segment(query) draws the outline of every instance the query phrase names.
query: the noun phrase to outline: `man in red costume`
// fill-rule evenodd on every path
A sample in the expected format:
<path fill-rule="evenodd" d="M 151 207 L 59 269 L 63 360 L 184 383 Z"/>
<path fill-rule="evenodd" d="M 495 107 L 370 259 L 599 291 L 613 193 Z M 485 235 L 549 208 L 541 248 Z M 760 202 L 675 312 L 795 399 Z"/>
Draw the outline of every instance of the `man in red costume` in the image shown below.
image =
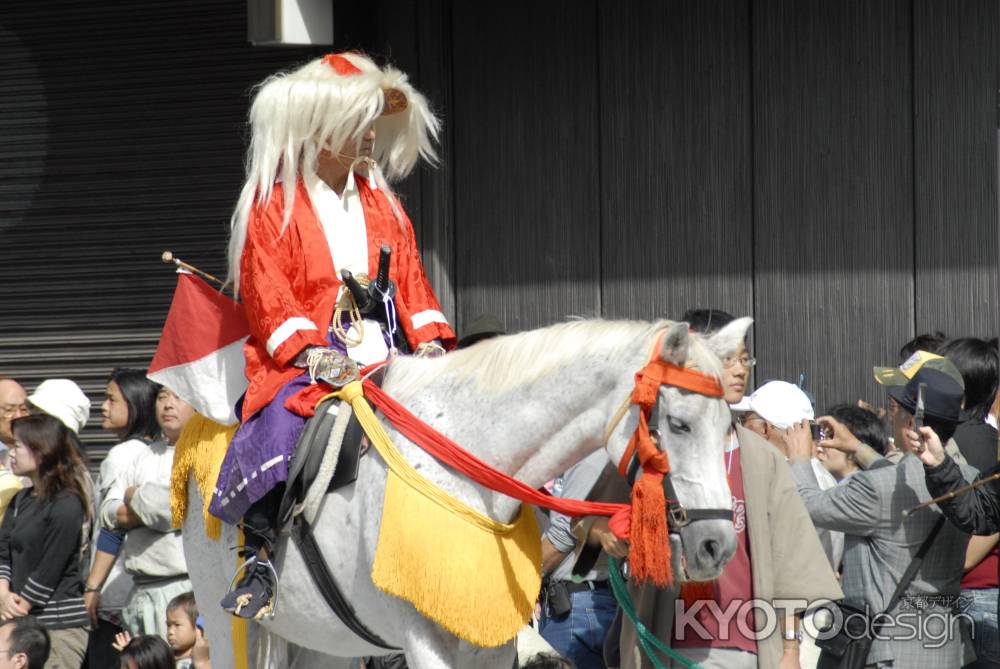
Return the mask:
<path fill-rule="evenodd" d="M 230 276 L 243 303 L 252 334 L 245 348 L 249 386 L 238 410 L 242 422 L 227 453 L 210 506 L 211 513 L 232 524 L 242 521 L 252 565 L 222 603 L 224 608 L 244 617 L 256 617 L 268 610 L 274 591 L 274 573 L 269 561 L 276 535 L 274 526 L 290 458 L 305 420 L 288 400 L 313 382 L 305 367 L 324 357 L 345 355 L 363 365 L 383 360 L 397 343 L 419 354 L 443 352 L 456 339 L 424 274 L 411 224 L 386 180 L 406 177 L 420 158 L 432 160 L 438 122 L 401 72 L 390 68 L 382 69 L 362 54 L 344 52 L 317 59 L 296 70 L 270 77 L 258 89 L 250 114 L 252 136 L 245 184 L 233 218 L 229 250 Z M 381 321 L 361 315 L 340 278 L 345 269 L 363 280 L 376 275 L 382 245 L 391 248 L 389 275 L 398 288 L 395 297 L 375 309 Z"/>

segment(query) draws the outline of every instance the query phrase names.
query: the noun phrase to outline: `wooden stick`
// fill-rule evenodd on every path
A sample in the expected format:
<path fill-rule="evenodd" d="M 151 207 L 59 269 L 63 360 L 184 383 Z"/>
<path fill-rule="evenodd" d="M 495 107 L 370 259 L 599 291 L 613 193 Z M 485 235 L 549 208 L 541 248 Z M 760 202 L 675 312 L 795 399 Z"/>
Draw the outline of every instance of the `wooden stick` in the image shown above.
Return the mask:
<path fill-rule="evenodd" d="M 903 512 L 904 517 L 909 515 L 919 510 L 950 499 L 979 487 L 987 483 L 1000 478 L 1000 472 L 997 473 L 968 485 L 962 487 L 913 507 Z"/>
<path fill-rule="evenodd" d="M 161 258 L 165 263 L 172 263 L 178 267 L 184 269 L 216 283 L 221 287 L 225 287 L 225 282 L 222 280 L 187 263 L 182 261 L 178 258 L 174 257 L 171 251 L 167 250 L 162 253 Z"/>

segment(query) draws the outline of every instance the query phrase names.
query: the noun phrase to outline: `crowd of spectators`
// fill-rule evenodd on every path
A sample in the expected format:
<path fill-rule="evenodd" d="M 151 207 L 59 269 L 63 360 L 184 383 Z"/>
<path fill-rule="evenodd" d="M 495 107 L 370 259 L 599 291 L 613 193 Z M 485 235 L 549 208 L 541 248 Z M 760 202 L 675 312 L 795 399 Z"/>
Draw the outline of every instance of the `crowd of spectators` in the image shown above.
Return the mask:
<path fill-rule="evenodd" d="M 847 666 L 836 632 L 850 627 L 837 618 L 857 614 L 870 641 L 860 667 L 1000 667 L 1000 632 L 998 628 L 998 535 L 970 537 L 968 530 L 991 523 L 952 523 L 931 500 L 927 478 L 944 457 L 963 482 L 994 473 L 998 461 L 997 398 L 1000 364 L 996 341 L 931 333 L 904 344 L 896 361 L 869 361 L 886 394 L 873 405 L 848 397 L 822 410 L 800 381 L 763 380 L 749 393 L 755 360 L 743 344 L 723 357 L 723 389 L 734 419 L 724 447 L 732 501 L 737 550 L 716 582 L 664 588 L 628 583 L 639 625 L 623 615 L 610 589 L 607 555 L 627 560 L 628 544 L 612 534 L 605 519 L 550 515 L 542 540 L 544 583 L 538 606 L 538 631 L 549 649 L 521 665 L 540 667 L 653 667 L 639 637 L 652 634 L 672 650 L 660 658 L 664 666 L 822 668 Z M 187 575 L 180 535 L 170 522 L 169 487 L 174 445 L 193 411 L 181 398 L 147 379 L 144 370 L 118 369 L 110 375 L 101 409 L 104 427 L 118 439 L 92 480 L 78 434 L 90 415 L 90 401 L 73 381 L 46 379 L 30 395 L 13 379 L 0 379 L 0 667 L 209 668 L 203 628 Z M 629 495 L 620 479 L 608 477 L 608 457 L 601 449 L 552 482 L 553 495 L 621 502 Z M 710 336 L 733 319 L 719 310 L 697 309 L 683 315 L 693 330 Z"/>
<path fill-rule="evenodd" d="M 90 416 L 91 402 L 75 382 L 65 379 L 44 380 L 30 395 L 14 379 L 0 379 L 0 614 L 0 666 L 75 669 L 210 668 L 207 647 L 187 573 L 179 531 L 172 527 L 169 496 L 174 444 L 194 410 L 171 391 L 147 380 L 145 370 L 117 369 L 110 375 L 101 409 L 103 427 L 119 440 L 102 463 L 96 480 L 89 474 L 86 452 L 77 436 Z"/>
<path fill-rule="evenodd" d="M 997 628 L 998 535 L 969 537 L 974 521 L 951 523 L 931 500 L 928 484 L 934 462 L 924 444 L 938 444 L 964 483 L 994 472 L 998 462 L 997 396 L 1000 368 L 997 341 L 966 337 L 950 339 L 938 331 L 902 344 L 898 359 L 867 361 L 885 396 L 870 403 L 846 397 L 827 407 L 818 407 L 801 379 L 759 379 L 756 390 L 749 393 L 750 374 L 756 362 L 743 346 L 723 357 L 723 385 L 734 422 L 726 441 L 726 462 L 738 539 L 737 552 L 716 582 L 661 589 L 629 584 L 641 631 L 614 604 L 604 563 L 585 560 L 591 546 L 616 557 L 626 557 L 628 547 L 617 542 L 600 519 L 569 520 L 553 513 L 543 539 L 544 584 L 539 609 L 539 631 L 555 652 L 579 668 L 655 667 L 641 647 L 640 635 L 650 633 L 670 647 L 670 653 L 657 652 L 663 666 L 794 668 L 873 667 L 1000 667 L 1000 635 Z M 569 470 L 554 483 L 554 494 L 608 501 L 624 501 L 628 492 L 603 474 L 608 464 L 603 451 Z M 717 310 L 695 309 L 682 316 L 697 331 L 709 334 L 731 322 L 733 316 Z M 994 529 L 1000 520 L 982 512 L 976 526 Z M 765 610 L 769 605 L 775 621 L 769 634 Z"/>

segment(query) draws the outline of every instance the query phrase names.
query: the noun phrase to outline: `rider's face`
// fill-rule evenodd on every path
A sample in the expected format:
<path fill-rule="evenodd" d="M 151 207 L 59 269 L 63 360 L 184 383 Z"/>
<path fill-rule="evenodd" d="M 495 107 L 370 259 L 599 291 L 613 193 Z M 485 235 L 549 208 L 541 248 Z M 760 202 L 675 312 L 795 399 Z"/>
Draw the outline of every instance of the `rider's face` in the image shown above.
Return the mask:
<path fill-rule="evenodd" d="M 370 128 L 361 136 L 360 141 L 353 138 L 346 141 L 336 153 L 327 149 L 322 150 L 319 156 L 320 167 L 329 166 L 332 162 L 344 169 L 348 168 L 353 160 L 360 156 L 365 157 L 370 157 L 373 151 L 375 136 L 375 128 Z"/>

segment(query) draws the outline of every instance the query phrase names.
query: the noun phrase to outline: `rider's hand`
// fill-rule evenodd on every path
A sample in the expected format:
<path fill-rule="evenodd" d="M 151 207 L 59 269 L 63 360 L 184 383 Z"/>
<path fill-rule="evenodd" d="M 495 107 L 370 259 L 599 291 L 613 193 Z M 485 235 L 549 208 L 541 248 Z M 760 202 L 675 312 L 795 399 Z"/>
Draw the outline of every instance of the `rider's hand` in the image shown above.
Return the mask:
<path fill-rule="evenodd" d="M 429 358 L 435 358 L 445 355 L 446 352 L 439 339 L 428 342 L 424 342 L 418 345 L 414 354 L 418 357 Z"/>
<path fill-rule="evenodd" d="M 308 366 L 308 355 L 310 350 L 318 346 L 308 346 L 300 351 L 292 363 L 296 368 L 306 369 Z"/>
<path fill-rule="evenodd" d="M 906 430 L 904 434 L 909 450 L 916 454 L 925 465 L 932 467 L 940 465 L 945 460 L 945 450 L 939 438 L 932 428 L 925 426 L 920 429 L 919 435 L 912 430 Z"/>

